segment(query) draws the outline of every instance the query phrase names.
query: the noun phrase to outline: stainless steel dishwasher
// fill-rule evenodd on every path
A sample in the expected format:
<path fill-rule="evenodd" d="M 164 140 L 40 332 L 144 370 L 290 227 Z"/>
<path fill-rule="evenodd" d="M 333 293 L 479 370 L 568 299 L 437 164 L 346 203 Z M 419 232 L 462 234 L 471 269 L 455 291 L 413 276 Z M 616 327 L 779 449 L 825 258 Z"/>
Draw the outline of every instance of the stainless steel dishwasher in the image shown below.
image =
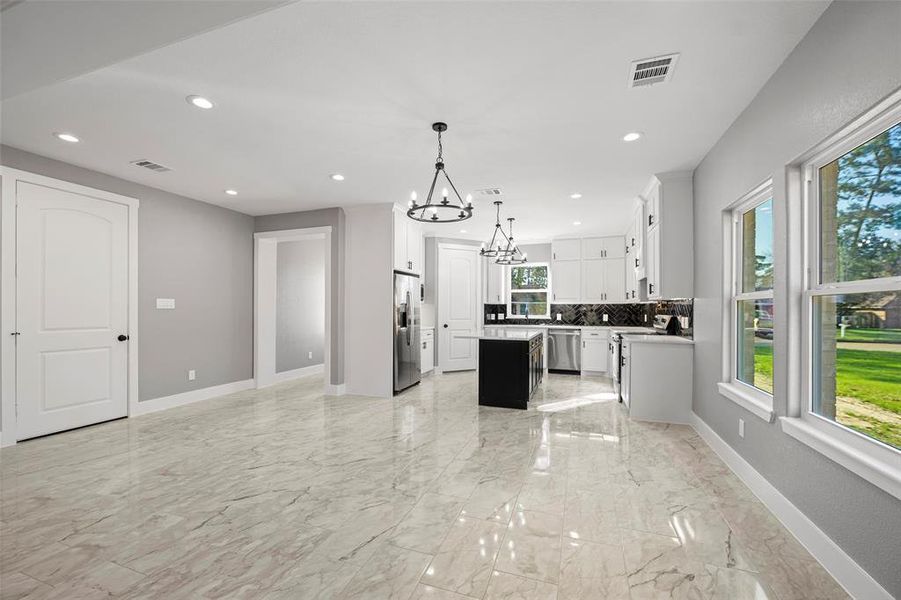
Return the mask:
<path fill-rule="evenodd" d="M 579 374 L 581 370 L 581 330 L 577 328 L 570 329 L 564 328 L 548 328 L 548 371 L 558 373 L 572 373 Z"/>

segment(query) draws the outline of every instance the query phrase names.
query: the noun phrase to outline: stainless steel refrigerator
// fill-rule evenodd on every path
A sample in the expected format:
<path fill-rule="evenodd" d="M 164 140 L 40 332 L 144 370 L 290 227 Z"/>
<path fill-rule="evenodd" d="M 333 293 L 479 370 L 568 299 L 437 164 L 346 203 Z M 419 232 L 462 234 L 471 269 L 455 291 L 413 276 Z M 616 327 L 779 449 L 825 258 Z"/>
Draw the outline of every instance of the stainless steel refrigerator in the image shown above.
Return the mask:
<path fill-rule="evenodd" d="M 421 381 L 420 363 L 420 280 L 418 275 L 394 271 L 394 311 L 393 346 L 394 350 L 393 373 L 393 381 L 395 394 Z"/>

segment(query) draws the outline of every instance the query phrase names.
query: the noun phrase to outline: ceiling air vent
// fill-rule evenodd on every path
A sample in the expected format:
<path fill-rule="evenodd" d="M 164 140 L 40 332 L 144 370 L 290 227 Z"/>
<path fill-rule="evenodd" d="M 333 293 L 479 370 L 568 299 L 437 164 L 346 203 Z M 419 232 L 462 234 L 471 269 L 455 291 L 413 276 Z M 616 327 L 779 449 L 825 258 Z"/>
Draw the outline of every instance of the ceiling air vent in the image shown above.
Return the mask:
<path fill-rule="evenodd" d="M 671 78 L 679 56 L 679 53 L 673 54 L 635 61 L 631 65 L 629 81 L 629 87 L 632 88 L 646 86 L 669 81 Z"/>
<path fill-rule="evenodd" d="M 484 189 L 476 190 L 476 194 L 483 196 L 498 196 L 502 194 L 502 191 L 498 188 L 488 188 Z"/>
<path fill-rule="evenodd" d="M 140 167 L 156 172 L 167 172 L 172 170 L 172 169 L 151 161 L 144 159 L 140 160 L 132 161 L 131 164 Z"/>

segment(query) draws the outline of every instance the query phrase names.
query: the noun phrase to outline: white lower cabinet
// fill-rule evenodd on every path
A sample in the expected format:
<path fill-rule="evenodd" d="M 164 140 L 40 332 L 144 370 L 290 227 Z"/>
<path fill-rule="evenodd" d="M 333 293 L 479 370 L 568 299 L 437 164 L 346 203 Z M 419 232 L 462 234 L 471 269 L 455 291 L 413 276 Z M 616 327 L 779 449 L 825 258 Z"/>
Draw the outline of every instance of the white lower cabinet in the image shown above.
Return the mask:
<path fill-rule="evenodd" d="M 581 333 L 582 344 L 581 355 L 581 369 L 583 372 L 606 373 L 608 368 L 608 349 L 609 333 L 606 331 L 602 331 L 587 329 L 583 329 Z"/>
<path fill-rule="evenodd" d="M 431 328 L 421 329 L 421 373 L 425 373 L 434 370 L 434 365 L 435 352 L 434 349 L 434 329 Z"/>
<path fill-rule="evenodd" d="M 628 408 L 630 417 L 637 420 L 686 424 L 691 422 L 693 373 L 693 347 L 691 343 L 654 341 L 653 336 L 647 340 L 624 340 L 622 347 L 621 398 Z"/>

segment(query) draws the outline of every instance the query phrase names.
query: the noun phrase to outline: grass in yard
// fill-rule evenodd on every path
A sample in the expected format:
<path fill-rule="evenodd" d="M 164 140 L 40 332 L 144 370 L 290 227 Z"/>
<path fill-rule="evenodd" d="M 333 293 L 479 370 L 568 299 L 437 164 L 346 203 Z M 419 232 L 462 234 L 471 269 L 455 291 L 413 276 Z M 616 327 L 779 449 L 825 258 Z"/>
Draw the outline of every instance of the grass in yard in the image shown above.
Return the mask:
<path fill-rule="evenodd" d="M 873 350 L 838 348 L 837 354 L 836 392 L 837 400 L 837 418 L 839 422 L 896 447 L 901 447 L 901 367 L 901 353 Z M 755 384 L 764 389 L 757 381 L 772 383 L 772 348 L 770 344 L 758 343 L 755 347 Z M 870 338 L 862 341 L 877 341 Z"/>
<path fill-rule="evenodd" d="M 881 343 L 896 343 L 901 344 L 901 329 L 863 329 L 847 328 L 845 331 L 845 336 L 841 337 L 840 329 L 836 333 L 836 340 L 840 342 L 858 342 Z"/>

